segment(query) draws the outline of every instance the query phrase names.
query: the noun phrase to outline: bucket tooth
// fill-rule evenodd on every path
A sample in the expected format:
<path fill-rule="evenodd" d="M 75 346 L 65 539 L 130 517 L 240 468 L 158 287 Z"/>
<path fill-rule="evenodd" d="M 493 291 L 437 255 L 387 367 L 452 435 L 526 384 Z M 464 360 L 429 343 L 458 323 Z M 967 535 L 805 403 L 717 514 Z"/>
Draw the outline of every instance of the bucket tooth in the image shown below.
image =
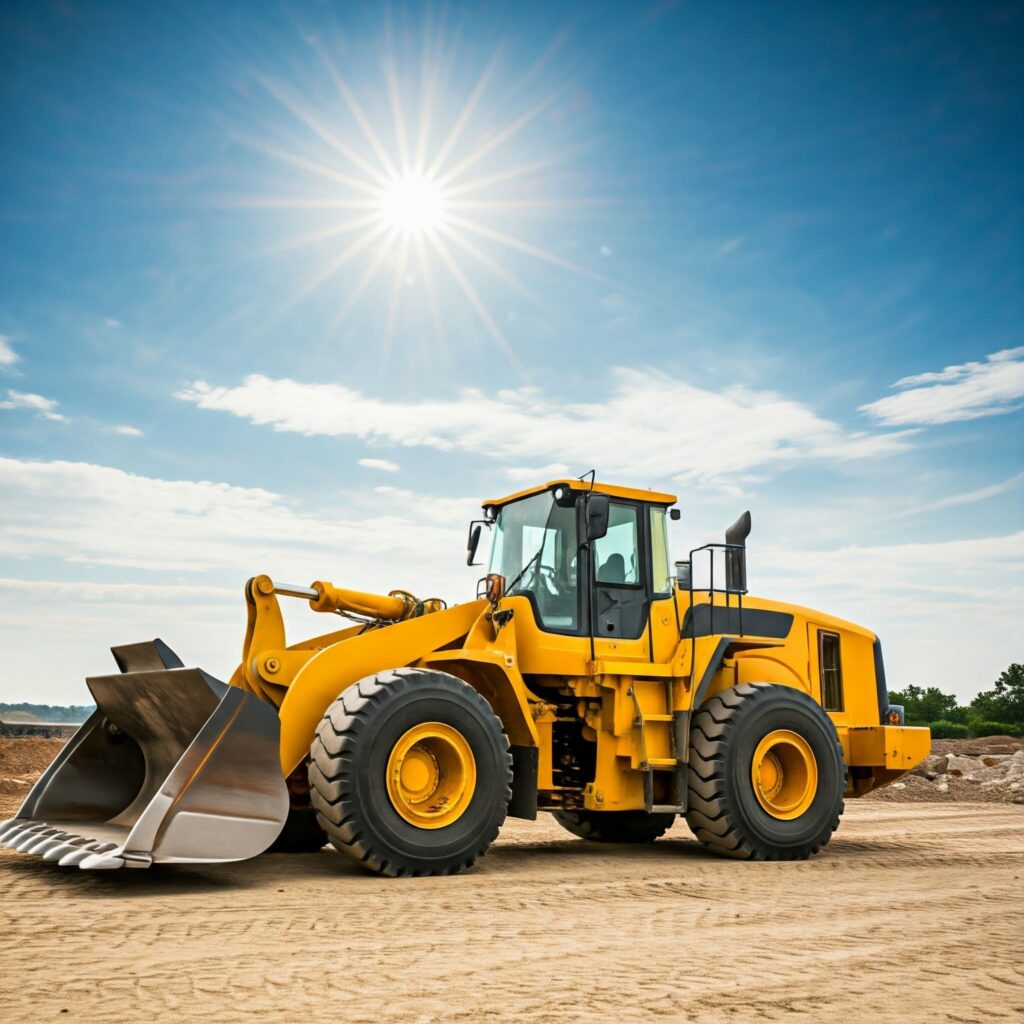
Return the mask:
<path fill-rule="evenodd" d="M 112 846 L 102 848 L 86 857 L 78 865 L 81 870 L 112 870 L 121 868 L 125 866 L 125 858 L 109 851 L 118 849 Z"/>
<path fill-rule="evenodd" d="M 11 833 L 5 837 L 2 845 L 8 848 L 16 848 L 17 843 L 31 834 L 37 832 L 46 827 L 45 822 L 38 822 L 26 826 Z"/>
<path fill-rule="evenodd" d="M 66 843 L 68 837 L 68 833 L 59 833 L 48 838 L 33 846 L 27 851 L 37 856 L 43 856 L 50 850 Z"/>
<path fill-rule="evenodd" d="M 77 841 L 69 839 L 46 851 L 43 855 L 43 860 L 49 862 L 59 862 L 63 857 L 72 852 L 81 848 L 84 841 L 79 838 Z"/>
<path fill-rule="evenodd" d="M 87 858 L 96 853 L 101 853 L 115 848 L 115 844 L 111 843 L 106 844 L 95 842 L 90 842 L 82 846 L 77 848 L 60 859 L 59 865 L 63 867 L 74 866 L 78 866 Z"/>
<path fill-rule="evenodd" d="M 44 840 L 57 833 L 57 828 L 46 828 L 30 834 L 22 838 L 13 848 L 23 852 L 30 852 L 31 848 L 39 842 Z"/>
<path fill-rule="evenodd" d="M 65 834 L 57 829 L 53 829 L 40 837 L 29 842 L 21 847 L 22 852 L 24 852 L 38 855 L 42 848 L 56 841 L 60 841 Z"/>

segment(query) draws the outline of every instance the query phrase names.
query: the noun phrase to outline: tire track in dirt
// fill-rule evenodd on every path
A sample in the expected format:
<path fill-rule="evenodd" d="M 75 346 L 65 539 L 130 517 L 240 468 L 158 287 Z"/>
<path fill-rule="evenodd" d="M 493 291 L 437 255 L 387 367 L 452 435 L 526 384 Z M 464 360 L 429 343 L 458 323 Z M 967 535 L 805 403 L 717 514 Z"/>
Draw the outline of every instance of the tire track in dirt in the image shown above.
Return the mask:
<path fill-rule="evenodd" d="M 596 1020 L 717 1022 L 843 1019 L 845 1023 L 1018 1019 L 1024 1002 L 1024 981 L 1019 960 L 1024 809 L 1006 805 L 903 805 L 850 803 L 841 830 L 822 856 L 799 864 L 745 864 L 710 858 L 680 825 L 651 848 L 604 847 L 567 837 L 551 819 L 508 823 L 492 853 L 469 875 L 440 879 L 383 880 L 362 873 L 336 855 L 265 856 L 244 864 L 94 875 L 57 870 L 15 853 L 0 852 L 0 984 L 4 1022 L 36 1021 L 58 1015 L 80 1021 L 222 1021 L 344 1018 L 347 1022 L 572 1024 Z"/>

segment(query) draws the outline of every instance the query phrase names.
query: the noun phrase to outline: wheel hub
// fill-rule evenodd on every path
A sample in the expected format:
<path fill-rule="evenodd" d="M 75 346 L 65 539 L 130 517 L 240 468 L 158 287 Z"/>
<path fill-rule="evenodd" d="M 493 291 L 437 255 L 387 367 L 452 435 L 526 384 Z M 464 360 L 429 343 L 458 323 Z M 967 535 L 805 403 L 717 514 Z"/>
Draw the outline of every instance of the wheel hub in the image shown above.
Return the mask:
<path fill-rule="evenodd" d="M 802 736 L 790 730 L 779 729 L 768 733 L 758 744 L 752 760 L 751 773 L 754 792 L 762 808 L 770 815 L 781 820 L 792 820 L 803 814 L 811 805 L 817 792 L 818 773 L 816 760 L 810 746 Z"/>
<path fill-rule="evenodd" d="M 443 723 L 431 722 L 413 726 L 394 745 L 388 760 L 386 781 L 389 798 L 396 812 L 406 821 L 420 828 L 435 829 L 452 824 L 464 813 L 472 799 L 476 782 L 476 765 L 472 750 L 464 736 L 455 728 Z"/>

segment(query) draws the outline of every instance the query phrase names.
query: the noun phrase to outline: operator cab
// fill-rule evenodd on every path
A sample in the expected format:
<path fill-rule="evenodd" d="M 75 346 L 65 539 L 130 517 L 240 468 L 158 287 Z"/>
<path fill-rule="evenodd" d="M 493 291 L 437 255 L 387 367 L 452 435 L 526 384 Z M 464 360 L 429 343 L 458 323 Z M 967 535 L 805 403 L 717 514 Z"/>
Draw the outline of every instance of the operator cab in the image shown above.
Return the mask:
<path fill-rule="evenodd" d="M 638 639 L 646 629 L 651 601 L 672 595 L 672 580 L 667 541 L 666 516 L 677 500 L 673 495 L 578 480 L 560 480 L 483 505 L 487 524 L 494 530 L 487 575 L 502 577 L 504 594 L 528 598 L 539 628 L 545 631 L 570 635 L 590 635 L 592 614 L 594 637 Z M 480 523 L 470 533 L 470 565 L 479 539 Z"/>

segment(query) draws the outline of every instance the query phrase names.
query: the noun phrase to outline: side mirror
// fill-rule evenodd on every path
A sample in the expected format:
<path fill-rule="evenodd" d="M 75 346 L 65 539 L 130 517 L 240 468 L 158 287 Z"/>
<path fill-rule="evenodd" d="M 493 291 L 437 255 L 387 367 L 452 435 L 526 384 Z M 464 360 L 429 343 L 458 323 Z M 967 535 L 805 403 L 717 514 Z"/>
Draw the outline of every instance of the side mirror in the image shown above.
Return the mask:
<path fill-rule="evenodd" d="M 609 524 L 610 506 L 609 496 L 605 494 L 590 494 L 587 503 L 587 515 L 586 538 L 588 542 L 594 541 L 603 538 L 607 533 Z"/>
<path fill-rule="evenodd" d="M 692 569 L 690 561 L 680 561 L 675 563 L 677 588 L 680 590 L 690 591 L 692 584 Z"/>
<path fill-rule="evenodd" d="M 483 522 L 476 520 L 470 523 L 467 545 L 467 565 L 472 566 L 478 564 L 475 560 L 481 535 Z"/>

